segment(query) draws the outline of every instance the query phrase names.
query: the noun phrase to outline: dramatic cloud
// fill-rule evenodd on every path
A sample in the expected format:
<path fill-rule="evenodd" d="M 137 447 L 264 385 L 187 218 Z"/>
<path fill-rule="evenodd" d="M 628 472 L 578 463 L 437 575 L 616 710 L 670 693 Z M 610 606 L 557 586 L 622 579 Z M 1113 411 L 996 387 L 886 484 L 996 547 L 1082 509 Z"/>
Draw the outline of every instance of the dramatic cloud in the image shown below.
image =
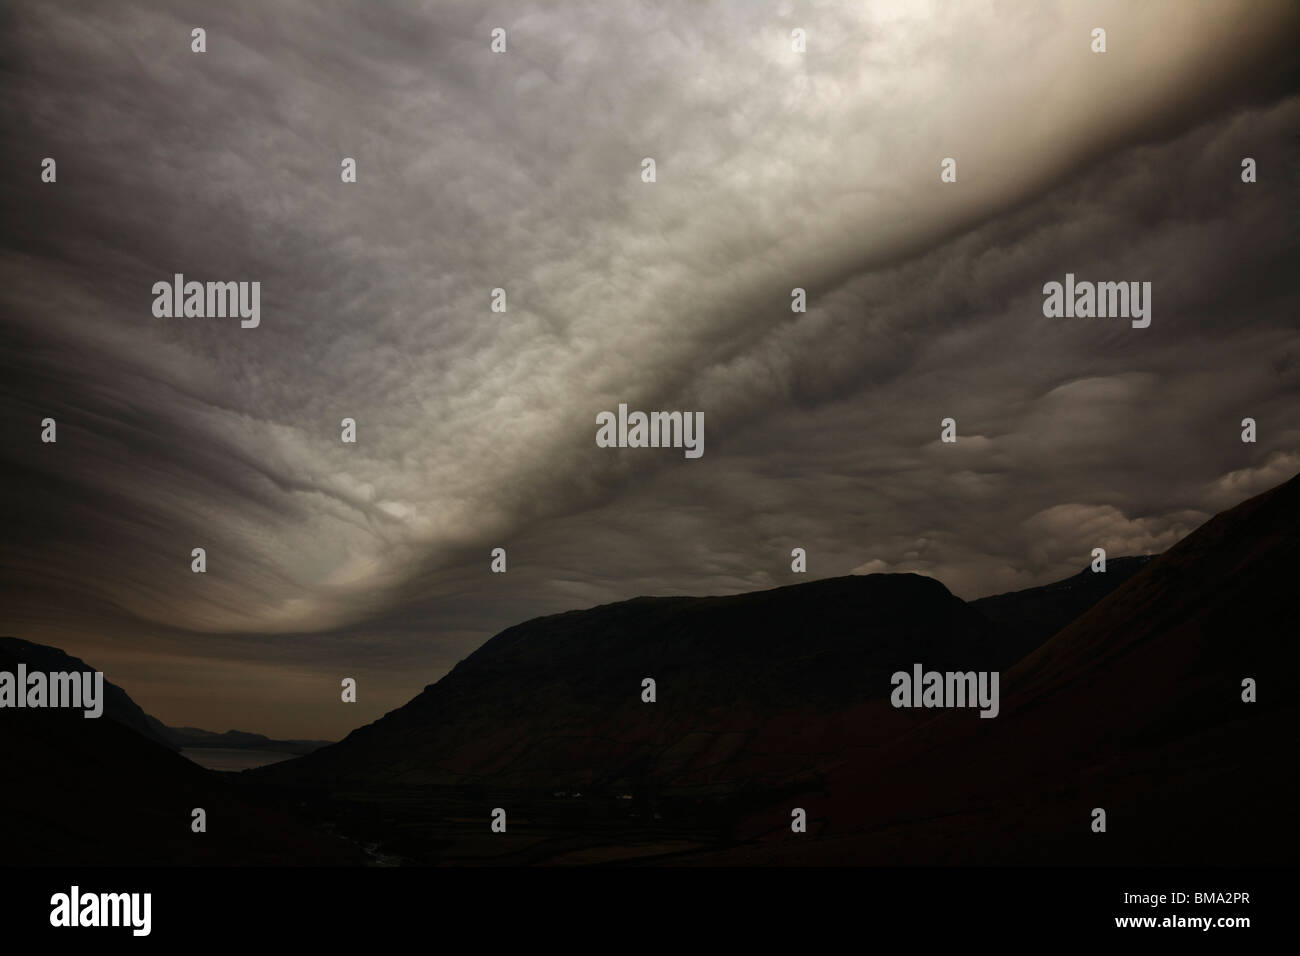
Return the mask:
<path fill-rule="evenodd" d="M 12 168 L 1 187 L 4 475 L 12 516 L 0 533 L 0 584 L 16 635 L 58 643 L 102 666 L 168 720 L 310 737 L 336 733 L 401 702 L 500 628 L 532 615 L 644 594 L 719 593 L 792 583 L 790 548 L 807 548 L 810 577 L 883 570 L 929 573 L 965 597 L 1043 583 L 1081 568 L 1097 545 L 1113 554 L 1163 550 L 1214 512 L 1293 474 L 1300 459 L 1295 133 L 1300 16 L 1295 5 L 736 3 L 596 4 L 256 4 L 11 4 L 3 15 L 3 137 Z M 618 406 L 705 412 L 705 454 L 594 447 L 595 415 Z M 1065 276 L 1152 282 L 1153 323 L 1042 317 L 1042 285 Z M 177 272 L 196 280 L 261 281 L 261 326 L 245 331 L 236 319 L 153 317 L 151 285 Z M 341 676 L 359 677 L 362 703 L 342 715 L 333 695 Z M 488 574 L 488 553 L 506 546 L 510 572 Z M 191 548 L 207 549 L 208 574 L 190 573 Z M 956 418 L 958 443 L 939 442 L 939 420 Z M 1245 416 L 1260 423 L 1257 445 L 1238 440 Z M 790 313 L 791 288 L 807 289 L 809 312 Z M 58 420 L 58 444 L 38 441 L 44 417 Z M 1259 183 L 1239 181 L 1244 156 L 1258 161 Z M 942 158 L 957 159 L 958 182 L 939 182 Z M 58 160 L 57 184 L 38 179 L 45 156 Z M 339 441 L 342 418 L 357 420 L 358 443 Z M 357 159 L 357 183 L 339 181 L 342 158 Z M 207 30 L 207 53 L 190 52 L 192 28 Z M 507 53 L 488 49 L 495 26 L 507 29 Z M 1107 29 L 1108 53 L 1089 49 L 1096 26 Z M 642 158 L 656 159 L 657 182 L 641 182 Z M 807 53 L 790 49 L 793 29 L 807 30 Z M 499 286 L 510 311 L 489 310 Z"/>

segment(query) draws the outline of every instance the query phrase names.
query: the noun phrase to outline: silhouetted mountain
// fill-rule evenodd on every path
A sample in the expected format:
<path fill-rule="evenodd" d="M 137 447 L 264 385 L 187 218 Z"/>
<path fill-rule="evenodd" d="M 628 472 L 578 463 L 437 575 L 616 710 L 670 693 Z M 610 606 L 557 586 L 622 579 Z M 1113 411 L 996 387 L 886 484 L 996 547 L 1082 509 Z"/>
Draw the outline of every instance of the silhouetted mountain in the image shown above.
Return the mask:
<path fill-rule="evenodd" d="M 347 793 L 354 824 L 414 859 L 552 861 L 668 860 L 715 863 L 1068 862 L 1284 861 L 1296 853 L 1295 827 L 1279 833 L 1297 795 L 1291 761 L 1297 655 L 1289 591 L 1300 557 L 1300 478 L 1215 518 L 1161 557 L 1111 562 L 1108 577 L 1080 575 L 1054 585 L 965 605 L 934 580 L 905 574 L 841 578 L 735 597 L 643 599 L 534 620 L 504 631 L 405 706 L 308 757 L 242 775 L 292 792 Z M 983 720 L 974 709 L 896 709 L 889 705 L 890 675 L 917 662 L 932 670 L 1003 670 L 1001 716 Z M 491 840 L 485 824 L 491 806 L 512 807 L 514 843 Z M 790 832 L 791 807 L 807 809 L 808 833 Z M 1260 681 L 1260 703 L 1241 701 L 1245 677 Z M 640 701 L 644 677 L 657 680 L 657 703 Z M 1107 832 L 1090 829 L 1096 807 L 1108 811 Z M 1026 644 L 1058 631 L 1022 658 Z M 612 798 L 624 791 L 634 798 L 620 809 Z M 583 810 L 564 809 L 581 790 Z"/>
<path fill-rule="evenodd" d="M 218 733 L 189 727 L 173 728 L 143 711 L 121 687 L 110 682 L 106 676 L 104 682 L 104 717 L 111 719 L 172 750 L 187 748 L 262 749 L 294 754 L 305 754 L 328 745 L 330 741 L 308 740 L 277 740 L 259 734 L 234 730 Z M 81 672 L 95 670 L 82 661 L 57 648 L 12 637 L 0 637 L 0 651 L 7 651 L 31 670 L 47 672 Z"/>
<path fill-rule="evenodd" d="M 162 724 L 145 713 L 122 688 L 110 682 L 106 675 L 103 686 L 105 696 L 103 718 L 111 719 L 172 750 L 179 750 L 181 746 L 173 741 Z M 79 659 L 70 656 L 60 649 L 12 637 L 0 637 L 0 654 L 8 654 L 13 661 L 25 663 L 29 670 L 48 672 L 83 672 L 96 670 Z"/>
<path fill-rule="evenodd" d="M 269 750 L 287 754 L 307 754 L 329 745 L 332 741 L 310 740 L 286 740 L 269 738 L 261 734 L 232 730 L 220 733 L 187 727 L 178 728 L 166 727 L 165 731 L 169 740 L 181 748 L 208 748 Z"/>
<path fill-rule="evenodd" d="M 1300 563 L 1300 477 L 1214 518 L 1162 556 L 1109 563 L 1116 579 L 1085 573 L 1054 585 L 964 604 L 935 580 L 908 574 L 840 578 L 731 597 L 639 599 L 529 621 L 500 633 L 411 702 L 332 745 L 295 760 L 228 778 L 206 773 L 122 724 L 63 712 L 6 711 L 0 762 L 23 783 L 0 794 L 0 838 L 32 858 L 293 860 L 356 859 L 352 847 L 303 828 L 310 820 L 412 860 L 531 862 L 673 861 L 712 864 L 1286 862 L 1297 850 L 1296 827 L 1287 823 L 1299 791 L 1291 763 L 1299 658 L 1289 589 Z M 983 720 L 975 709 L 896 709 L 889 704 L 890 674 L 919 663 L 927 670 L 1002 671 L 1000 715 Z M 202 806 L 238 828 L 239 838 L 222 844 L 188 833 L 191 806 Z M 498 839 L 485 825 L 492 806 L 509 808 L 511 839 Z M 1027 654 L 1023 648 L 1108 587 L 1110 592 Z M 807 810 L 808 833 L 790 831 L 793 807 Z M 1258 681 L 1258 703 L 1241 700 L 1246 678 Z M 644 678 L 656 680 L 657 701 L 642 702 Z M 1092 831 L 1094 808 L 1107 811 L 1107 831 Z M 12 659 L 13 642 L 0 646 L 0 669 Z"/>
<path fill-rule="evenodd" d="M 909 575 L 871 575 L 824 580 L 757 593 L 711 598 L 644 598 L 536 619 L 501 632 L 405 706 L 307 758 L 249 772 L 278 781 L 346 781 L 408 785 L 486 783 L 504 787 L 595 788 L 600 791 L 723 792 L 813 771 L 821 758 L 906 730 L 916 718 L 887 706 L 890 673 L 922 661 L 927 667 L 978 669 L 1006 667 L 1014 661 L 989 622 L 931 578 Z M 641 701 L 644 678 L 656 681 L 657 702 Z M 851 723 L 872 728 L 847 740 L 845 730 Z"/>
<path fill-rule="evenodd" d="M 0 767 L 4 767 L 4 786 L 0 787 L 0 863 L 357 863 L 366 859 L 360 848 L 308 829 L 282 812 L 250 806 L 225 776 L 208 772 L 177 754 L 139 726 L 139 710 L 121 690 L 112 699 L 116 717 L 85 718 L 81 709 L 0 709 Z M 15 672 L 20 661 L 33 670 L 91 670 L 95 669 L 54 649 L 11 638 L 0 640 L 0 670 Z M 191 832 L 191 810 L 202 807 L 207 813 L 208 833 Z"/>
<path fill-rule="evenodd" d="M 1006 640 L 1018 642 L 1019 655 L 1034 649 L 1116 589 L 1149 563 L 1154 556 L 1108 558 L 1105 572 L 1092 572 L 1090 565 L 1071 577 L 1044 586 L 990 596 L 971 601 L 971 605 L 999 626 Z"/>
<path fill-rule="evenodd" d="M 701 860 L 716 863 L 944 862 L 1290 863 L 1299 848 L 1293 810 L 1300 792 L 1293 761 L 1299 656 L 1293 589 L 1300 563 L 1300 481 L 1299 477 L 1211 519 L 1005 674 L 1002 715 L 995 720 L 971 720 L 969 714 L 946 712 L 906 734 L 870 762 L 848 760 L 828 773 L 824 787 L 769 806 L 732 834 L 743 845 Z M 806 806 L 813 822 L 803 839 L 788 830 L 789 805 Z M 1258 703 L 1243 702 L 1244 680 L 1258 681 Z M 1095 808 L 1107 811 L 1107 832 L 1092 832 Z"/>

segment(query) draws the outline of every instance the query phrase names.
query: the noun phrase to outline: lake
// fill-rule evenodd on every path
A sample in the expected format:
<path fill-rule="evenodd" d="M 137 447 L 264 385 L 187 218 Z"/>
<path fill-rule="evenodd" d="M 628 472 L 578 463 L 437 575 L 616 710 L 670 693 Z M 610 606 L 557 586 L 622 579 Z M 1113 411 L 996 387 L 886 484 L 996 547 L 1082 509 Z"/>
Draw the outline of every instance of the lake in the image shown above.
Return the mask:
<path fill-rule="evenodd" d="M 298 755 L 269 750 L 214 748 L 182 748 L 181 755 L 209 770 L 225 772 L 236 772 L 281 762 L 292 758 Z"/>

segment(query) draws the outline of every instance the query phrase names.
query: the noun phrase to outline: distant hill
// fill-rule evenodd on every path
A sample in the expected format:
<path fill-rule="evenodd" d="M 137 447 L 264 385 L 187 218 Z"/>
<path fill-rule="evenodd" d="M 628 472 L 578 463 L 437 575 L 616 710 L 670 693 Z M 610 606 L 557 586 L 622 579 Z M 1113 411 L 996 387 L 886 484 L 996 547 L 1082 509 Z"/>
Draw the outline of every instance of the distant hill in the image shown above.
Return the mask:
<path fill-rule="evenodd" d="M 1093 572 L 1089 565 L 1073 576 L 1044 586 L 990 596 L 971 601 L 971 605 L 1000 627 L 1006 640 L 1016 640 L 1021 654 L 1034 649 L 1085 612 L 1147 565 L 1156 556 L 1134 556 L 1108 558 L 1105 572 Z"/>
<path fill-rule="evenodd" d="M 104 683 L 104 717 L 114 720 L 153 741 L 175 751 L 188 748 L 262 749 L 294 754 L 304 754 L 328 745 L 330 741 L 308 740 L 281 740 L 268 738 L 260 734 L 231 730 L 222 734 L 194 728 L 172 728 L 142 710 L 121 687 L 110 682 L 106 675 Z M 57 648 L 12 637 L 0 637 L 0 651 L 11 653 L 15 660 L 25 663 L 29 669 L 49 672 L 94 671 L 89 665 Z"/>
<path fill-rule="evenodd" d="M 104 682 L 105 699 L 103 717 L 117 722 L 152 741 L 172 750 L 179 750 L 181 746 L 174 741 L 160 722 L 145 713 L 122 688 L 110 682 L 106 674 Z M 95 670 L 80 659 L 70 656 L 60 649 L 12 637 L 0 637 L 0 654 L 16 662 L 25 663 L 29 670 L 48 672 L 82 672 Z"/>
<path fill-rule="evenodd" d="M 114 715 L 85 720 L 81 711 L 17 709 L 0 710 L 0 767 L 4 767 L 4 785 L 0 789 L 0 861 L 6 864 L 266 863 L 337 864 L 362 862 L 365 853 L 350 843 L 311 830 L 283 812 L 256 806 L 225 775 L 209 773 L 179 755 L 140 726 L 137 708 L 121 690 L 110 699 Z M 56 650 L 9 638 L 0 640 L 0 670 L 14 671 L 21 660 L 31 668 L 94 669 Z M 198 806 L 207 811 L 208 833 L 191 833 L 191 811 Z"/>
<path fill-rule="evenodd" d="M 232 730 L 220 733 L 187 727 L 164 727 L 165 736 L 179 748 L 194 749 L 210 748 L 264 750 L 290 754 L 306 754 L 329 745 L 331 741 L 315 740 L 289 740 L 269 738 L 261 734 Z"/>

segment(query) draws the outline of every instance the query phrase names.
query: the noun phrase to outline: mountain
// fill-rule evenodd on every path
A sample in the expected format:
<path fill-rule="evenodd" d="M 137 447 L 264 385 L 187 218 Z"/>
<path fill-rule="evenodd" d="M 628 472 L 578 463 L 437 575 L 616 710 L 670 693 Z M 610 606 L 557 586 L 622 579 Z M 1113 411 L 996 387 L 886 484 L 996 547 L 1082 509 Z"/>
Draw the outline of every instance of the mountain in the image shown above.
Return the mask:
<path fill-rule="evenodd" d="M 4 786 L 0 788 L 0 861 L 6 864 L 268 863 L 339 864 L 363 862 L 365 852 L 343 840 L 311 830 L 282 811 L 257 805 L 225 775 L 209 773 L 176 753 L 140 719 L 142 712 L 119 687 L 110 697 L 107 682 L 105 715 L 87 720 L 79 709 L 0 709 L 0 767 L 4 767 Z M 0 670 L 15 672 L 20 661 L 35 670 L 94 670 L 90 666 L 55 649 L 12 638 L 0 638 Z M 208 833 L 191 832 L 193 808 L 206 810 Z"/>
<path fill-rule="evenodd" d="M 181 746 L 173 741 L 162 724 L 144 712 L 123 689 L 105 679 L 103 717 L 115 721 L 152 741 L 172 750 L 179 750 Z M 80 660 L 56 648 L 12 637 L 0 637 L 0 655 L 8 655 L 8 659 L 26 664 L 30 671 L 55 672 L 80 672 L 96 670 Z"/>
<path fill-rule="evenodd" d="M 220 733 L 189 727 L 164 727 L 163 731 L 168 739 L 179 748 L 192 749 L 214 748 L 231 749 L 266 750 L 289 754 L 307 754 L 329 745 L 332 741 L 312 740 L 289 740 L 269 738 L 261 734 L 232 730 Z"/>
<path fill-rule="evenodd" d="M 329 741 L 272 739 L 260 734 L 232 730 L 219 733 L 189 727 L 179 728 L 170 727 L 142 710 L 122 688 L 104 679 L 104 717 L 115 721 L 174 751 L 189 748 L 261 749 L 293 754 L 304 754 L 328 745 Z M 87 664 L 57 648 L 12 637 L 0 637 L 0 652 L 8 652 L 15 660 L 26 664 L 29 670 L 48 672 L 94 671 Z"/>
<path fill-rule="evenodd" d="M 1134 556 L 1109 558 L 1104 572 L 1094 572 L 1089 565 L 1073 576 L 1044 586 L 990 596 L 971 601 L 971 605 L 999 627 L 1007 640 L 1016 640 L 1023 654 L 1039 646 L 1145 567 L 1155 556 Z"/>
<path fill-rule="evenodd" d="M 402 708 L 307 757 L 241 775 L 295 799 L 315 793 L 346 826 L 411 859 L 450 862 L 646 862 L 761 864 L 1280 862 L 1295 856 L 1296 829 L 1286 824 L 1298 793 L 1292 766 L 1297 651 L 1290 587 L 1300 563 L 1299 477 L 1214 518 L 1162 556 L 1110 562 L 1106 577 L 1084 573 L 1059 584 L 965 604 L 934 580 L 907 574 L 840 578 L 734 597 L 641 599 L 529 621 L 501 633 Z M 999 670 L 1002 712 L 990 720 L 969 709 L 895 709 L 889 704 L 890 674 L 916 663 L 930 670 Z M 491 806 L 510 807 L 512 841 L 493 840 L 484 822 Z M 808 812 L 808 832 L 790 831 L 795 806 Z M 1244 678 L 1258 680 L 1259 702 L 1242 701 Z M 644 677 L 657 680 L 657 702 L 640 701 Z M 1105 833 L 1092 831 L 1096 807 L 1108 814 Z"/>
<path fill-rule="evenodd" d="M 942 668 L 998 668 L 1014 662 L 993 626 L 934 579 L 913 575 L 872 575 L 823 580 L 756 593 L 710 598 L 644 598 L 532 620 L 501 632 L 406 705 L 334 745 L 297 760 L 249 772 L 276 781 L 420 785 L 482 783 L 511 788 L 594 788 L 603 792 L 716 793 L 777 781 L 815 770 L 821 755 L 838 753 L 847 745 L 846 720 L 864 720 L 874 729 L 851 742 L 860 747 L 910 726 L 916 718 L 888 707 L 889 675 L 918 661 Z M 641 701 L 644 678 L 656 681 L 656 702 Z"/>
<path fill-rule="evenodd" d="M 119 720 L 88 720 L 67 712 L 1 711 L 0 761 L 19 783 L 0 791 L 0 841 L 35 860 L 356 861 L 357 846 L 318 831 L 344 832 L 379 859 L 448 863 L 667 862 L 693 864 L 1286 863 L 1300 848 L 1291 814 L 1300 790 L 1292 765 L 1300 658 L 1290 588 L 1300 564 L 1299 477 L 1215 517 L 1161 556 L 1110 562 L 1106 578 L 1086 572 L 1056 584 L 966 604 L 933 579 L 912 575 L 853 576 L 728 597 L 638 599 L 529 621 L 501 632 L 410 702 L 340 741 L 297 759 L 235 775 L 207 774 Z M 1000 714 L 985 720 L 973 709 L 895 709 L 889 699 L 893 671 L 993 670 L 1000 672 Z M 187 824 L 190 806 L 204 806 L 230 830 L 218 841 L 191 840 Z M 488 831 L 493 807 L 509 808 L 509 840 Z M 791 809 L 807 811 L 807 833 L 791 832 Z M 0 643 L 0 670 L 25 645 Z M 656 701 L 642 701 L 643 679 L 654 678 Z M 1242 700 L 1247 680 L 1257 682 L 1258 702 Z M 1096 808 L 1106 811 L 1106 832 L 1093 831 Z"/>
<path fill-rule="evenodd" d="M 1291 863 L 1300 847 L 1293 811 L 1300 793 L 1293 763 L 1300 653 L 1292 588 L 1300 565 L 1300 482 L 1300 476 L 1217 516 L 1147 566 L 1005 673 L 1002 713 L 996 720 L 970 720 L 968 714 L 948 711 L 899 738 L 869 763 L 848 760 L 829 771 L 823 786 L 770 804 L 733 829 L 734 847 L 698 858 L 707 863 L 1205 863 Z M 805 839 L 788 832 L 790 805 L 806 805 L 811 822 Z M 1243 701 L 1243 681 L 1257 681 L 1258 702 Z M 1097 807 L 1108 815 L 1104 834 L 1091 829 Z"/>

